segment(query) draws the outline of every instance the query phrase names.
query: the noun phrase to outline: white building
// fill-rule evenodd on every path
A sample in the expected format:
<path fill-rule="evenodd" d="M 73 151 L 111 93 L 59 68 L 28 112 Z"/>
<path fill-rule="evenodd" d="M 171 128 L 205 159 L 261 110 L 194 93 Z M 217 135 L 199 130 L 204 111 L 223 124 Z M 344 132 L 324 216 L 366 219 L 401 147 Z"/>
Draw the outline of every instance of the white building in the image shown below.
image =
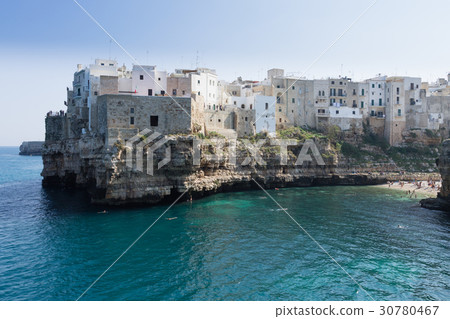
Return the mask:
<path fill-rule="evenodd" d="M 255 127 L 256 133 L 267 132 L 269 136 L 276 137 L 276 117 L 275 113 L 276 107 L 276 98 L 273 96 L 255 95 L 254 97 L 255 113 Z"/>
<path fill-rule="evenodd" d="M 134 65 L 132 70 L 131 83 L 131 90 L 135 95 L 142 96 L 164 96 L 167 91 L 167 71 L 160 71 L 156 69 L 156 66 Z"/>
<path fill-rule="evenodd" d="M 231 106 L 242 109 L 247 110 L 253 110 L 255 117 L 255 133 L 267 132 L 271 136 L 276 136 L 276 118 L 275 114 L 276 104 L 276 100 L 274 96 L 267 96 L 256 94 L 257 95 L 245 96 L 230 96 Z"/>
<path fill-rule="evenodd" d="M 218 79 L 215 70 L 204 68 L 200 68 L 189 74 L 191 75 L 191 87 L 192 93 L 194 93 L 204 97 L 205 104 L 205 108 L 210 109 L 215 109 L 218 105 L 219 98 L 218 83 Z"/>

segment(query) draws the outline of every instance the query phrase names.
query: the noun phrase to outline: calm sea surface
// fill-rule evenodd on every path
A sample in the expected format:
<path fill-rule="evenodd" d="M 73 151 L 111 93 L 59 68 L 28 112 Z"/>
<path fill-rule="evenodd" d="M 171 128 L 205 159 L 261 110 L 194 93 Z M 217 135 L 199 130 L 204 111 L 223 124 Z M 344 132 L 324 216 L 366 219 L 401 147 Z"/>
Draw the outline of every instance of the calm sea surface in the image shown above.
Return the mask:
<path fill-rule="evenodd" d="M 177 204 L 84 296 L 82 300 L 367 300 L 368 296 L 303 232 L 261 191 L 217 194 L 194 202 Z M 40 173 L 42 168 L 42 157 L 22 157 L 17 155 L 19 149 L 2 147 L 0 151 L 0 300 L 75 300 L 167 207 L 108 209 L 109 214 L 98 214 L 104 207 L 92 207 L 84 193 L 42 189 Z M 450 300 L 450 214 L 419 208 L 416 200 L 405 198 L 401 192 L 371 187 L 319 187 L 270 190 L 270 194 L 377 300 Z"/>

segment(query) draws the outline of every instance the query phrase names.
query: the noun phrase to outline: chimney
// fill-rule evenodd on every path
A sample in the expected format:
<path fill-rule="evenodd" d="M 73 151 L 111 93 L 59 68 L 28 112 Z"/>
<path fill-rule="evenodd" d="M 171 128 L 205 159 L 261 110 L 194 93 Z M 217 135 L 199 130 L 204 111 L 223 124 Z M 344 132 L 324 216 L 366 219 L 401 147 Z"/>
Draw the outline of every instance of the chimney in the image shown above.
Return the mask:
<path fill-rule="evenodd" d="M 77 64 L 77 71 L 80 71 L 83 67 L 83 65 L 81 64 Z"/>

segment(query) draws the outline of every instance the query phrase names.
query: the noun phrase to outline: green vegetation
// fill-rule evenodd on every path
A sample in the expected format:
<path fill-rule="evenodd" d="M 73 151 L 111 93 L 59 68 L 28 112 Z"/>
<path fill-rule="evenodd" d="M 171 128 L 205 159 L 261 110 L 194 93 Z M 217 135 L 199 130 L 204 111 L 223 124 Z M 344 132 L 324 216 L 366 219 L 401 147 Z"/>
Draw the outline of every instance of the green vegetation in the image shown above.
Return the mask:
<path fill-rule="evenodd" d="M 425 135 L 430 138 L 438 138 L 439 136 L 436 132 L 429 129 L 425 129 Z"/>
<path fill-rule="evenodd" d="M 439 154 L 435 146 L 423 145 L 417 142 L 413 143 L 405 144 L 401 146 L 390 146 L 384 138 L 369 130 L 368 125 L 364 125 L 364 133 L 360 142 L 356 144 L 345 142 L 342 145 L 341 152 L 344 157 L 351 159 L 357 164 L 362 164 L 374 162 L 387 162 L 392 161 L 401 169 L 409 171 L 428 171 L 431 169 L 436 170 L 434 163 Z M 414 132 L 409 134 L 412 137 L 418 137 Z"/>
<path fill-rule="evenodd" d="M 277 131 L 277 137 L 284 139 L 295 139 L 301 142 L 303 142 L 308 139 L 327 139 L 327 136 L 324 135 L 316 131 L 311 130 L 307 130 L 299 127 L 293 127 L 286 129 Z"/>

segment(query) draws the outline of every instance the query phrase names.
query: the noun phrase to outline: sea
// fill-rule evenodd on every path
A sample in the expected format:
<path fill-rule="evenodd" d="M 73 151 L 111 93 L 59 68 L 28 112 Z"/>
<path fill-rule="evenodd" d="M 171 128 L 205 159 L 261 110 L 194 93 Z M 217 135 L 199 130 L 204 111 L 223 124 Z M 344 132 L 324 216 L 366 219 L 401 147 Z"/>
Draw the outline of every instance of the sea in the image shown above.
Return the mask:
<path fill-rule="evenodd" d="M 146 207 L 104 207 L 90 204 L 88 195 L 81 190 L 43 189 L 41 185 L 42 158 L 38 156 L 18 156 L 18 147 L 0 147 L 0 300 L 372 300 L 450 300 L 450 214 L 423 209 L 418 204 L 418 199 L 410 199 L 403 192 L 370 186 L 352 186 L 268 189 L 271 199 L 263 190 L 218 194 L 190 202 L 182 202 L 173 206 L 155 223 L 169 205 Z"/>

